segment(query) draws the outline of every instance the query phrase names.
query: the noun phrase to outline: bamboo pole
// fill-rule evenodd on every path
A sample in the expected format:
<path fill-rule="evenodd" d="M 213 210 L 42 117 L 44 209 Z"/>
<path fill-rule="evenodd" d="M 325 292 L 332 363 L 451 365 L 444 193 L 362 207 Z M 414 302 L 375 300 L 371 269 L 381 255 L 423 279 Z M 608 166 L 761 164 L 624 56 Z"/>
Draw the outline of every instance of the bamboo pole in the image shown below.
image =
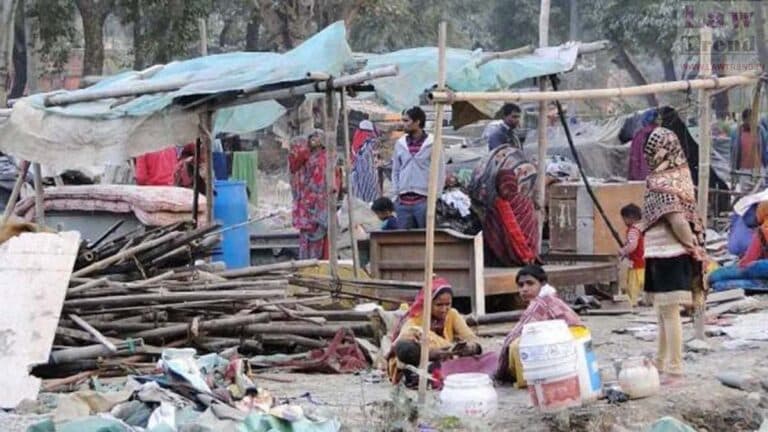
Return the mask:
<path fill-rule="evenodd" d="M 326 157 L 326 169 L 325 176 L 326 184 L 328 223 L 327 228 L 329 263 L 330 275 L 335 279 L 338 277 L 338 269 L 337 228 L 338 230 L 336 210 L 337 199 L 336 190 L 336 174 L 337 154 L 336 149 L 337 145 L 335 132 L 338 126 L 334 93 L 330 91 L 326 91 L 324 101 L 323 118 L 323 123 Z"/>
<path fill-rule="evenodd" d="M 534 49 L 532 45 L 527 45 L 522 47 L 499 52 L 495 52 L 484 54 L 478 62 L 477 61 L 476 67 L 479 67 L 491 61 L 499 59 L 506 59 L 513 58 L 519 56 L 533 53 Z"/>
<path fill-rule="evenodd" d="M 343 130 L 342 130 L 345 149 L 344 165 L 347 188 L 347 196 L 348 218 L 349 234 L 352 248 L 353 270 L 353 277 L 358 278 L 359 256 L 358 246 L 355 237 L 354 197 L 354 186 L 351 180 L 352 165 L 351 164 L 351 146 L 349 132 L 349 120 L 348 109 L 346 103 L 346 87 L 343 87 L 340 93 L 341 103 L 341 107 L 343 122 Z"/>
<path fill-rule="evenodd" d="M 93 338 L 109 350 L 110 352 L 115 353 L 118 351 L 117 347 L 110 341 L 100 332 L 89 324 L 84 320 L 78 316 L 74 314 L 70 314 L 69 318 L 84 330 L 94 337 Z"/>
<path fill-rule="evenodd" d="M 543 232 L 546 214 L 546 184 L 547 152 L 548 143 L 547 140 L 547 101 L 540 101 L 539 106 L 538 137 L 538 175 L 536 181 L 536 199 L 538 210 L 538 244 L 540 249 L 543 242 Z M 539 23 L 539 47 L 543 48 L 548 46 L 550 5 L 550 0 L 541 0 Z M 539 88 L 543 93 L 546 89 L 546 77 L 539 77 Z"/>
<path fill-rule="evenodd" d="M 86 89 L 54 94 L 46 97 L 43 104 L 47 107 L 66 105 L 70 104 L 107 99 L 118 98 L 151 94 L 175 91 L 195 81 L 189 80 L 173 80 L 175 81 L 153 82 L 127 82 L 123 85 L 113 87 L 106 89 Z"/>
<path fill-rule="evenodd" d="M 343 76 L 326 81 L 321 81 L 282 89 L 266 91 L 259 91 L 258 87 L 244 90 L 243 94 L 240 98 L 230 101 L 226 101 L 216 105 L 216 108 L 228 107 L 252 103 L 257 101 L 286 99 L 311 93 L 324 92 L 330 89 L 338 89 L 355 85 L 374 79 L 394 76 L 398 74 L 398 66 L 392 65 Z"/>
<path fill-rule="evenodd" d="M 429 338 L 432 308 L 432 284 L 434 265 L 434 247 L 436 203 L 437 198 L 439 165 L 443 148 L 442 136 L 443 132 L 444 104 L 436 102 L 435 135 L 430 157 L 430 174 L 428 186 L 426 232 L 426 246 L 424 280 L 424 305 L 422 315 L 422 330 L 420 363 L 419 368 L 423 373 L 419 375 L 418 397 L 419 403 L 423 405 L 426 401 L 427 379 L 426 380 L 429 357 Z M 444 90 L 446 82 L 446 50 L 447 24 L 444 20 L 439 26 L 438 45 L 438 66 L 437 89 Z"/>
<path fill-rule="evenodd" d="M 200 321 L 197 325 L 197 331 L 201 332 L 233 329 L 251 324 L 264 323 L 269 322 L 270 317 L 268 313 L 259 313 L 257 314 L 247 315 L 204 321 Z M 178 336 L 182 336 L 186 334 L 190 331 L 191 325 L 187 323 L 182 323 L 140 332 L 134 336 L 147 340 L 172 338 Z"/>
<path fill-rule="evenodd" d="M 236 278 L 248 276 L 255 276 L 278 271 L 294 271 L 304 268 L 317 266 L 320 262 L 316 259 L 308 259 L 310 260 L 291 261 L 279 263 L 248 267 L 240 269 L 228 270 L 217 272 L 216 274 L 222 277 L 229 278 Z"/>
<path fill-rule="evenodd" d="M 699 97 L 700 117 L 699 121 L 700 141 L 699 139 L 698 208 L 704 229 L 707 227 L 709 186 L 711 151 L 711 108 L 709 91 L 705 89 L 699 89 Z M 693 293 L 694 319 L 694 332 L 696 338 L 702 340 L 706 339 L 705 330 L 705 316 L 706 312 L 705 295 L 702 285 L 695 284 Z M 712 29 L 708 27 L 702 27 L 700 31 L 700 63 L 699 78 L 705 78 L 711 75 L 711 63 Z"/>
<path fill-rule="evenodd" d="M 40 164 L 35 162 L 32 166 L 34 179 L 33 177 L 35 192 L 35 220 L 38 225 L 45 225 L 44 195 L 44 191 L 42 183 L 42 176 Z"/>
<path fill-rule="evenodd" d="M 536 92 L 459 92 L 435 91 L 428 94 L 429 100 L 434 103 L 443 103 L 495 101 L 530 102 L 535 101 L 550 101 L 567 99 L 580 100 L 615 98 L 623 98 L 635 96 L 641 96 L 654 93 L 665 93 L 698 89 L 717 89 L 735 86 L 745 86 L 755 84 L 759 77 L 756 73 L 746 73 L 739 75 L 725 77 L 677 81 L 651 84 L 639 86 L 598 89 Z"/>
<path fill-rule="evenodd" d="M 18 176 L 16 180 L 10 196 L 5 208 L 3 216 L 3 225 L 7 222 L 13 212 L 13 210 L 17 201 L 22 187 L 26 178 L 29 169 L 30 163 L 27 161 L 21 161 Z"/>
<path fill-rule="evenodd" d="M 279 290 L 241 290 L 219 291 L 193 291 L 124 295 L 84 298 L 80 299 L 66 300 L 64 305 L 68 308 L 81 308 L 107 306 L 115 305 L 120 306 L 140 304 L 151 302 L 176 302 L 206 300 L 217 300 L 244 301 L 285 296 L 285 291 L 281 289 Z"/>
<path fill-rule="evenodd" d="M 201 146 L 206 156 L 206 164 L 205 169 L 206 177 L 205 181 L 206 191 L 206 220 L 208 226 L 213 222 L 213 206 L 214 202 L 213 191 L 214 178 L 213 161 L 213 139 L 212 135 L 213 115 L 213 111 L 206 109 L 200 116 L 200 137 L 202 144 Z"/>
<path fill-rule="evenodd" d="M 123 259 L 132 257 L 138 253 L 151 249 L 170 241 L 183 234 L 179 232 L 172 232 L 153 240 L 144 242 L 136 246 L 127 249 L 119 253 L 110 256 L 100 261 L 94 263 L 77 271 L 72 274 L 73 277 L 80 277 L 85 276 L 96 271 L 101 270 Z"/>

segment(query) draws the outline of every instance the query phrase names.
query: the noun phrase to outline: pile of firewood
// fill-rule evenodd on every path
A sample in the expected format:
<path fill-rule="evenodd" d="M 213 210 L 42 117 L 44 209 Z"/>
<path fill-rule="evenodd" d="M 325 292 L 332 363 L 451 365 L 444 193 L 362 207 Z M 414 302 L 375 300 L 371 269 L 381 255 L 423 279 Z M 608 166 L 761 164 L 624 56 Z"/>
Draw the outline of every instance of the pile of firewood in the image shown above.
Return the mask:
<path fill-rule="evenodd" d="M 367 297 L 357 291 L 336 287 L 325 279 L 311 279 L 312 283 L 297 277 L 298 270 L 319 265 L 316 260 L 289 262 L 227 270 L 221 263 L 200 261 L 217 251 L 220 227 L 214 226 L 197 229 L 189 224 L 175 224 L 170 226 L 134 232 L 83 244 L 70 283 L 49 362 L 34 369 L 33 374 L 46 378 L 69 377 L 96 371 L 102 376 L 123 375 L 152 370 L 158 357 L 166 347 L 195 347 L 199 353 L 217 352 L 234 347 L 244 355 L 294 354 L 324 347 L 340 329 L 350 329 L 356 337 L 378 340 L 384 329 L 377 313 L 351 311 L 351 300 Z"/>

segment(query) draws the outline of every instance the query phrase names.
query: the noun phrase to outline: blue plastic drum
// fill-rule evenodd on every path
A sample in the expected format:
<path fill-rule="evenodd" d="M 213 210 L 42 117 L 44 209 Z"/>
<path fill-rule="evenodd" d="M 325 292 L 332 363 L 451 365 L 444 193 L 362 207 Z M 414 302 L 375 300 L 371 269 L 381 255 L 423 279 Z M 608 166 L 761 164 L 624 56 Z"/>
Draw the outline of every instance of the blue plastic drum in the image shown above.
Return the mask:
<path fill-rule="evenodd" d="M 235 225 L 242 224 L 248 220 L 248 205 L 245 182 L 232 180 L 215 180 L 214 187 L 216 192 L 214 200 L 213 211 L 214 220 L 220 224 L 224 229 Z M 247 225 L 243 225 L 236 228 L 227 230 L 222 234 L 221 249 L 221 254 L 214 255 L 214 260 L 223 261 L 229 269 L 242 268 L 250 265 L 250 236 Z"/>

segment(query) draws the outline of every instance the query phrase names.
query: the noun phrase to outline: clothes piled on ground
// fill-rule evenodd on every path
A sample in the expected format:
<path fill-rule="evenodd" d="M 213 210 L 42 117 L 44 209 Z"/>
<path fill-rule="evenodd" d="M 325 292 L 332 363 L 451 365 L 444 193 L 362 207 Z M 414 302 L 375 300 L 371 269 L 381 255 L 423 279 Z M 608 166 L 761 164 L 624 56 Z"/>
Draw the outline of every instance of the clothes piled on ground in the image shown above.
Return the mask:
<path fill-rule="evenodd" d="M 756 261 L 744 268 L 734 265 L 720 268 L 711 273 L 708 278 L 710 287 L 714 292 L 736 289 L 742 289 L 746 292 L 758 293 L 759 292 L 768 292 L 768 260 L 764 259 Z"/>

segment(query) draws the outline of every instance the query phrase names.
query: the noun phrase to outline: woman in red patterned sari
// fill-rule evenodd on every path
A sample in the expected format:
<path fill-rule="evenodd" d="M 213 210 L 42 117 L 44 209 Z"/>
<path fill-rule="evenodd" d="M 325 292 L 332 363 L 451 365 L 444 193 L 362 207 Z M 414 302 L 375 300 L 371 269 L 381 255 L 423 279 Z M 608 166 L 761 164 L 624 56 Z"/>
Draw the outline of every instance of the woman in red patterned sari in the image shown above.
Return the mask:
<path fill-rule="evenodd" d="M 538 227 L 533 198 L 537 174 L 535 166 L 526 160 L 521 150 L 508 145 L 503 145 L 493 150 L 485 161 L 474 170 L 468 193 L 473 201 L 473 207 L 482 222 L 485 245 L 495 260 L 494 265 L 517 266 L 538 263 Z"/>
<path fill-rule="evenodd" d="M 316 130 L 306 138 L 297 138 L 292 142 L 289 157 L 289 168 L 291 176 L 291 187 L 293 198 L 293 208 L 292 213 L 293 225 L 299 232 L 299 259 L 329 259 L 327 229 L 328 225 L 326 168 L 327 164 L 326 150 L 323 144 L 323 131 Z"/>

